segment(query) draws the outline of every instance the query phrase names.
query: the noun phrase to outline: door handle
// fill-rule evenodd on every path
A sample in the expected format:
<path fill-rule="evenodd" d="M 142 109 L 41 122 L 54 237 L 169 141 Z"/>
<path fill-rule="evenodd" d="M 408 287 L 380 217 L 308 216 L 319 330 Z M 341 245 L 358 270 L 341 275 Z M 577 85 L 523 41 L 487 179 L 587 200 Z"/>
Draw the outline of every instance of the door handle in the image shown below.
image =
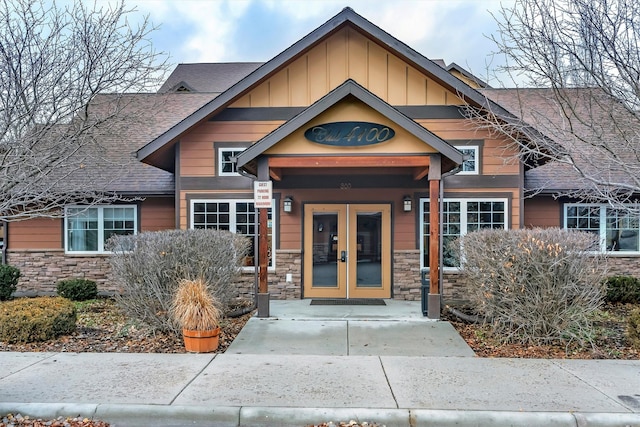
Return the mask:
<path fill-rule="evenodd" d="M 341 251 L 341 262 L 346 262 L 347 255 L 346 251 Z"/>

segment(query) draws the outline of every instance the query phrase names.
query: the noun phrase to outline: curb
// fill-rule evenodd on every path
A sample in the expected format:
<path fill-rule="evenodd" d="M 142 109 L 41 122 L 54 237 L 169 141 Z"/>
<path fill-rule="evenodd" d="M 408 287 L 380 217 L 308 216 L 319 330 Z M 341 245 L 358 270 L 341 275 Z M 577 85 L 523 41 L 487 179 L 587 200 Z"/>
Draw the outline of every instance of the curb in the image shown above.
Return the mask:
<path fill-rule="evenodd" d="M 150 425 L 177 426 L 191 425 L 196 426 L 237 427 L 299 427 L 326 422 L 352 421 L 374 423 L 388 427 L 462 427 L 466 426 L 481 427 L 531 426 L 580 427 L 640 427 L 640 414 L 634 413 L 535 412 L 404 409 L 344 408 L 249 407 L 216 407 L 177 405 L 94 404 L 56 403 L 0 403 L 0 416 L 9 413 L 27 415 L 33 418 L 82 417 L 99 419 L 118 427 L 145 427 Z"/>

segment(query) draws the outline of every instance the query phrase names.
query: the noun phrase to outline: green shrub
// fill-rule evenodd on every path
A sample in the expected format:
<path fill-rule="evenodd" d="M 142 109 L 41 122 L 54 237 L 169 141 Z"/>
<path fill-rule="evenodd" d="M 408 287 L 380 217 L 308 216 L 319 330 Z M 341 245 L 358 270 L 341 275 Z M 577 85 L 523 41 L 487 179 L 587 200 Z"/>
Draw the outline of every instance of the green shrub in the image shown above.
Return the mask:
<path fill-rule="evenodd" d="M 192 230 L 172 230 L 144 233 L 126 236 L 113 236 L 107 243 L 113 253 L 110 259 L 113 281 L 121 291 L 116 296 L 117 305 L 131 318 L 138 320 L 159 330 L 166 331 L 180 332 L 182 328 L 170 317 L 170 308 L 180 280 L 187 279 L 203 279 L 207 284 L 213 296 L 224 306 L 228 305 L 229 301 L 237 296 L 235 282 L 241 270 L 242 261 L 248 250 L 249 241 L 247 237 L 220 230 L 190 229 Z"/>
<path fill-rule="evenodd" d="M 10 299 L 17 288 L 18 279 L 21 275 L 20 269 L 9 265 L 4 264 L 0 264 L 0 301 L 5 301 Z"/>
<path fill-rule="evenodd" d="M 640 280 L 631 276 L 614 276 L 607 278 L 605 301 L 612 303 L 631 303 L 633 304 L 640 303 Z"/>
<path fill-rule="evenodd" d="M 537 345 L 542 344 L 567 343 L 574 340 L 584 343 L 589 341 L 593 331 L 590 314 L 599 308 L 602 302 L 604 268 L 599 265 L 604 259 L 592 251 L 597 244 L 597 237 L 587 233 L 555 229 L 496 230 L 486 229 L 470 233 L 460 239 L 452 248 L 463 262 L 461 270 L 465 278 L 465 293 L 480 315 L 490 323 L 493 333 L 503 341 Z"/>
<path fill-rule="evenodd" d="M 640 349 L 640 309 L 632 310 L 627 320 L 627 335 L 632 345 L 636 348 Z"/>
<path fill-rule="evenodd" d="M 74 305 L 70 300 L 60 297 L 41 297 L 37 298 L 20 298 L 15 300 L 0 303 L 0 340 L 9 343 L 44 341 L 61 335 L 73 333 L 76 326 L 76 310 Z"/>
<path fill-rule="evenodd" d="M 96 298 L 98 294 L 98 291 L 96 282 L 88 279 L 78 278 L 59 281 L 57 284 L 56 289 L 58 295 L 73 301 L 83 301 Z"/>

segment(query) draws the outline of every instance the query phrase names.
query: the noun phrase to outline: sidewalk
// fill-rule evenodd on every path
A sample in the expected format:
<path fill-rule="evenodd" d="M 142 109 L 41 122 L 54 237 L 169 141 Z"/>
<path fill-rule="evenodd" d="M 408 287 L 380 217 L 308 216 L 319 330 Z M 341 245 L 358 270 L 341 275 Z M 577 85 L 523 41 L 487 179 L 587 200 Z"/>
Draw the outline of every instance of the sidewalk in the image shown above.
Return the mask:
<path fill-rule="evenodd" d="M 447 323 L 424 320 L 420 315 L 393 313 L 394 319 L 380 315 L 380 307 L 302 307 L 287 307 L 272 301 L 272 319 L 251 319 L 225 355 L 186 354 L 50 353 L 0 353 L 0 414 L 11 412 L 38 417 L 77 416 L 97 417 L 118 426 L 179 425 L 218 426 L 303 426 L 315 423 L 359 420 L 394 426 L 640 426 L 640 361 L 586 360 L 486 359 L 474 357 Z M 390 313 L 399 307 L 385 308 Z"/>

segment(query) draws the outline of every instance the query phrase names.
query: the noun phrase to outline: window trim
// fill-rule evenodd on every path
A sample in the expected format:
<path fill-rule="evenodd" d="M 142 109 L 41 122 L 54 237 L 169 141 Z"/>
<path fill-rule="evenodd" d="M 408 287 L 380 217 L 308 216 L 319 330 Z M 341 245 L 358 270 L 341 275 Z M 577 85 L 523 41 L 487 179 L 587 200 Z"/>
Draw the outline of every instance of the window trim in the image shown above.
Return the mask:
<path fill-rule="evenodd" d="M 467 207 L 468 203 L 479 202 L 500 202 L 504 203 L 504 230 L 508 230 L 510 222 L 510 210 L 509 199 L 504 197 L 480 197 L 476 198 L 456 197 L 446 197 L 442 199 L 443 203 L 450 202 L 457 202 L 461 203 L 461 209 L 460 214 L 461 218 L 460 225 L 460 236 L 466 235 L 468 227 L 467 216 Z M 425 213 L 424 205 L 426 201 L 430 203 L 430 197 L 419 198 L 419 241 L 420 269 L 424 268 L 428 269 L 429 265 L 424 265 L 424 239 L 424 222 L 423 220 Z M 444 272 L 458 271 L 459 267 L 442 266 Z M 442 242 L 443 233 L 439 233 L 439 238 Z M 442 230 L 444 224 L 440 224 L 440 230 Z"/>
<path fill-rule="evenodd" d="M 474 170 L 470 171 L 465 171 L 461 169 L 456 175 L 480 175 L 480 164 L 479 166 L 480 158 L 479 160 L 480 152 L 480 145 L 456 145 L 455 148 L 462 152 L 462 150 L 472 150 L 475 152 L 474 161 Z M 463 167 L 464 163 L 459 166 Z"/>
<path fill-rule="evenodd" d="M 224 146 L 215 147 L 217 148 L 216 157 L 217 155 L 217 176 L 234 176 L 232 177 L 243 176 L 237 172 L 223 172 L 223 152 L 227 151 L 228 152 L 236 153 L 236 155 L 246 149 L 246 147 L 236 147 L 224 145 Z"/>
<path fill-rule="evenodd" d="M 586 229 L 574 228 L 568 228 L 568 209 L 571 207 L 595 207 L 599 208 L 599 243 L 600 249 L 599 253 L 605 253 L 611 256 L 636 256 L 640 255 L 640 225 L 638 228 L 638 250 L 619 250 L 617 251 L 607 250 L 607 209 L 611 208 L 607 204 L 591 203 L 586 203 L 572 202 L 570 203 L 564 203 L 562 211 L 563 218 L 562 225 L 564 230 L 571 230 L 586 231 Z"/>
<path fill-rule="evenodd" d="M 65 255 L 92 255 L 111 254 L 112 252 L 104 249 L 104 208 L 133 208 L 133 213 L 134 229 L 133 235 L 137 235 L 139 230 L 138 205 L 134 204 L 112 204 L 110 205 L 105 204 L 101 205 L 67 205 L 64 209 L 64 237 L 63 242 Z M 70 217 L 68 214 L 69 209 L 80 209 L 84 212 L 89 209 L 93 209 L 94 208 L 98 208 L 98 251 L 75 251 L 69 250 L 69 239 L 68 218 Z"/>
<path fill-rule="evenodd" d="M 194 229 L 194 217 L 195 213 L 194 206 L 195 203 L 229 203 L 230 207 L 229 216 L 230 214 L 230 231 L 236 234 L 235 212 L 236 213 L 235 205 L 239 203 L 254 203 L 254 199 L 250 198 L 241 198 L 237 199 L 225 198 L 194 198 L 189 200 L 189 225 L 188 223 L 189 229 Z M 269 272 L 274 272 L 276 269 L 276 235 L 277 237 L 276 229 L 277 223 L 275 215 L 276 215 L 276 200 L 272 199 L 271 216 L 271 243 L 272 265 L 267 267 Z M 249 271 L 253 272 L 258 265 L 253 266 L 243 266 L 241 271 Z M 254 205 L 255 216 L 259 213 L 255 208 L 255 203 Z M 256 230 L 256 235 L 258 234 L 258 230 Z M 231 207 L 233 204 L 233 212 Z M 234 230 L 231 230 L 232 225 Z"/>

